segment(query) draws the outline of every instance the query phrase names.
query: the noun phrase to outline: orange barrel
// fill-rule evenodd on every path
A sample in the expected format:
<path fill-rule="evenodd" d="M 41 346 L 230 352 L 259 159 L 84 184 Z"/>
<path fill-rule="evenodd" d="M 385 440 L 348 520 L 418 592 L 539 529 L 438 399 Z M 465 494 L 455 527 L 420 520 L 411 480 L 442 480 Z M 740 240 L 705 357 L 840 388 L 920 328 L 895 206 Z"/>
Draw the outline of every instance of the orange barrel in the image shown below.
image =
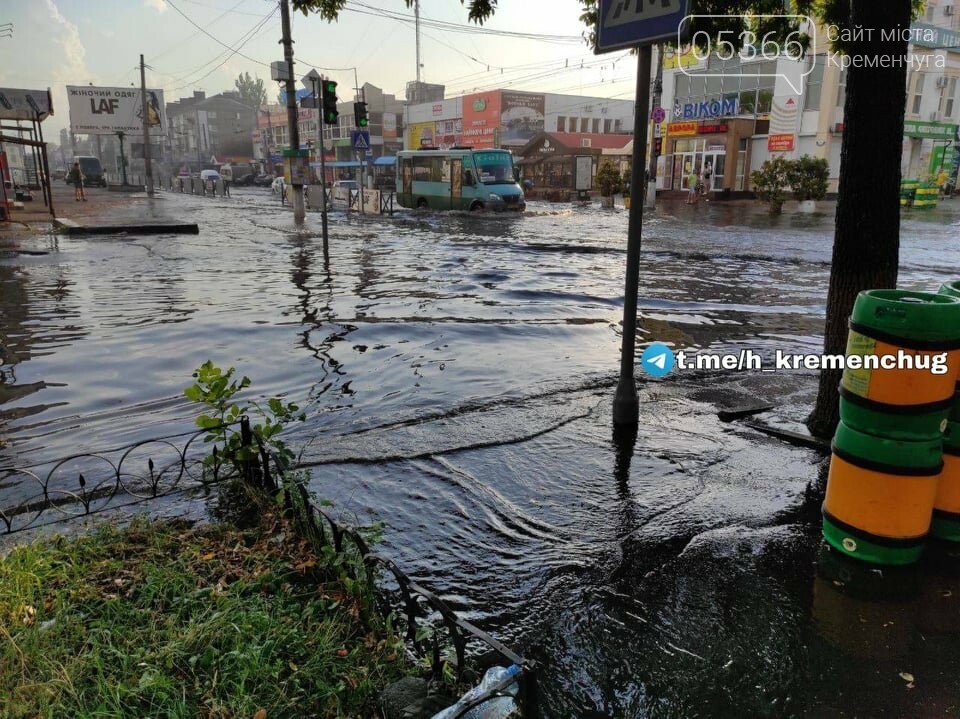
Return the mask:
<path fill-rule="evenodd" d="M 842 553 L 869 562 L 888 565 L 910 564 L 918 559 L 930 527 L 938 481 L 943 465 L 940 439 L 912 442 L 878 437 L 854 430 L 841 421 L 835 435 L 823 511 L 823 536 L 829 544 Z"/>
<path fill-rule="evenodd" d="M 943 470 L 940 477 L 936 496 L 930 533 L 938 538 L 960 543 L 960 422 L 950 421 L 943 439 Z"/>
<path fill-rule="evenodd" d="M 844 370 L 840 388 L 840 418 L 852 429 L 883 437 L 913 441 L 936 439 L 940 436 L 952 404 L 960 365 L 960 299 L 946 295 L 894 290 L 871 290 L 859 293 L 851 316 L 847 347 L 847 366 Z M 863 368 L 851 368 L 852 356 L 860 356 Z"/>

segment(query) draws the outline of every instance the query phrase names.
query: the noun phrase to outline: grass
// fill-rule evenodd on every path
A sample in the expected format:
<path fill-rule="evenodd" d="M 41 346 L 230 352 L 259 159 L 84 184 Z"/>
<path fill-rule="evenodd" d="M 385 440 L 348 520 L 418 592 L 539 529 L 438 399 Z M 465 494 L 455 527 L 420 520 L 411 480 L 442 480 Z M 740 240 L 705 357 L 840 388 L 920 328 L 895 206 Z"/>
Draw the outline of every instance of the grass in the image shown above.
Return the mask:
<path fill-rule="evenodd" d="M 413 669 L 403 659 L 402 643 L 381 625 L 365 625 L 369 601 L 331 556 L 318 556 L 281 521 L 268 516 L 265 526 L 244 531 L 225 525 L 195 528 L 185 523 L 138 520 L 126 529 L 104 528 L 89 536 L 48 540 L 17 548 L 0 560 L 0 718 L 172 717 L 247 718 L 372 716 L 380 689 Z"/>

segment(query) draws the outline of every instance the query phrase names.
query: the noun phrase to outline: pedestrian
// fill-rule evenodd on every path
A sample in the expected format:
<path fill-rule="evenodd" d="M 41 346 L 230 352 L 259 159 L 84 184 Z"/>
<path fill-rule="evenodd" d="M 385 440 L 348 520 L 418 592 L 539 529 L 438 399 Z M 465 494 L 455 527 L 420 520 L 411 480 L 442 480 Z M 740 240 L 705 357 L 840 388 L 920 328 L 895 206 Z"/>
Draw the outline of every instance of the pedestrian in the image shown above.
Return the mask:
<path fill-rule="evenodd" d="M 686 204 L 696 204 L 698 197 L 698 173 L 691 167 L 687 175 L 688 195 L 686 202 Z"/>
<path fill-rule="evenodd" d="M 84 189 L 84 182 L 85 178 L 79 165 L 79 161 L 75 161 L 73 166 L 69 174 L 69 181 L 74 185 L 75 191 L 75 201 L 87 201 Z"/>
<path fill-rule="evenodd" d="M 941 196 L 948 194 L 946 190 L 948 182 L 948 175 L 946 171 L 942 168 L 941 168 L 936 178 L 936 183 L 939 188 Z"/>
<path fill-rule="evenodd" d="M 711 182 L 713 169 L 712 167 L 712 163 L 708 162 L 704 165 L 703 174 L 702 193 L 704 196 L 712 190 Z"/>

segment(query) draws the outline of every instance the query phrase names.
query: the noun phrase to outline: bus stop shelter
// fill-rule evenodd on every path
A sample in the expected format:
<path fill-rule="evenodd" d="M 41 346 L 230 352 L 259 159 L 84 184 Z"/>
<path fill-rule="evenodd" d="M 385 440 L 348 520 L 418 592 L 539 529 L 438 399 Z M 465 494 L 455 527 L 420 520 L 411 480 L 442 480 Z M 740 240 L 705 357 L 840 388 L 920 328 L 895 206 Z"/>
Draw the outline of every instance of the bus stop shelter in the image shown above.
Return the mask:
<path fill-rule="evenodd" d="M 25 173 L 24 183 L 29 187 L 32 183 L 31 178 L 42 192 L 44 204 L 53 216 L 54 211 L 48 159 L 42 129 L 42 122 L 53 113 L 52 97 L 49 90 L 31 90 L 7 88 L 0 88 L 0 174 L 2 178 L 2 195 L 0 199 L 0 219 L 6 221 L 10 219 L 11 202 L 17 188 L 11 170 L 11 161 L 13 153 L 17 154 Z"/>

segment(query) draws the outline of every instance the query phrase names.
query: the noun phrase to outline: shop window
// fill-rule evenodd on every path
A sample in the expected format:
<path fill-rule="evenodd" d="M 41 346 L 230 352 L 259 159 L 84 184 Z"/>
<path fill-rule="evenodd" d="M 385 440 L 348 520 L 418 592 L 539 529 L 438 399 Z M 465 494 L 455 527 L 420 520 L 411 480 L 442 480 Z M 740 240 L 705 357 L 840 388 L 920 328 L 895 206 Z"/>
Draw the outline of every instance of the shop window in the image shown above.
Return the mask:
<path fill-rule="evenodd" d="M 609 133 L 611 132 L 612 124 L 612 120 L 608 118 L 604 120 L 603 131 L 605 133 Z"/>
<path fill-rule="evenodd" d="M 595 117 L 592 121 L 592 127 L 591 132 L 595 134 L 600 133 L 600 119 Z"/>
<path fill-rule="evenodd" d="M 584 133 L 588 132 L 589 122 L 589 118 L 584 117 L 580 119 L 580 133 Z"/>
<path fill-rule="evenodd" d="M 771 112 L 773 93 L 773 89 L 760 89 L 757 93 L 757 97 L 756 114 L 767 114 Z"/>
<path fill-rule="evenodd" d="M 836 107 L 841 108 L 845 105 L 847 72 L 846 67 L 842 67 L 838 81 L 838 87 Z"/>
<path fill-rule="evenodd" d="M 557 132 L 566 132 L 566 117 L 558 116 L 557 121 Z"/>
<path fill-rule="evenodd" d="M 753 114 L 756 110 L 756 101 L 757 89 L 751 89 L 749 90 L 741 91 L 739 95 L 739 112 L 743 114 Z"/>
<path fill-rule="evenodd" d="M 954 109 L 957 85 L 957 77 L 953 77 L 949 79 L 944 114 L 945 118 L 952 118 Z"/>
<path fill-rule="evenodd" d="M 622 120 L 620 119 L 615 119 L 614 124 L 614 132 L 617 133 L 621 133 L 622 131 Z"/>
<path fill-rule="evenodd" d="M 675 76 L 675 89 L 674 96 L 675 100 L 682 100 L 690 96 L 690 76 L 682 73 L 677 73 Z"/>

